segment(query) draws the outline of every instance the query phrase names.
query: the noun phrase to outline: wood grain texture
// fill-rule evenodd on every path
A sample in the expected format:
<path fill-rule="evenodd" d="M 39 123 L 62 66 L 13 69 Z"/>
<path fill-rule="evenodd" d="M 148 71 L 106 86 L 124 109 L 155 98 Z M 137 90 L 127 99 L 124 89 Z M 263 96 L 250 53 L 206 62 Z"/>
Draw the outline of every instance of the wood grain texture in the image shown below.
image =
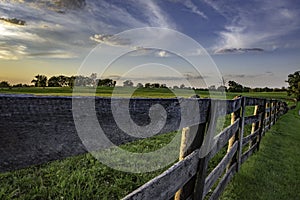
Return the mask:
<path fill-rule="evenodd" d="M 230 150 L 223 158 L 220 162 L 207 177 L 205 181 L 204 192 L 205 196 L 207 194 L 213 185 L 218 179 L 222 174 L 231 160 L 233 156 L 234 156 L 237 151 L 238 147 L 238 141 L 236 141 L 233 145 Z"/>
<path fill-rule="evenodd" d="M 190 178 L 196 174 L 199 160 L 199 152 L 197 149 L 183 160 L 177 163 L 157 177 L 153 179 L 136 190 L 124 197 L 123 200 L 162 200 L 169 199 L 174 196 L 177 190 L 181 188 L 185 184 L 189 181 Z"/>

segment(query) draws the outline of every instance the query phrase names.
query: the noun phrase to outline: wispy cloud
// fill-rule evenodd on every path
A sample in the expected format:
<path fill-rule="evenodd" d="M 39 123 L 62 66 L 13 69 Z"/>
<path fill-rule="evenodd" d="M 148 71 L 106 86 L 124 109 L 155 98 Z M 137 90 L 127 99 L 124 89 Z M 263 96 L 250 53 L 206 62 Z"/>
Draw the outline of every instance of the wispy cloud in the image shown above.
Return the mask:
<path fill-rule="evenodd" d="M 16 45 L 9 44 L 2 42 L 0 42 L 0 59 L 7 60 L 17 60 L 23 58 L 27 53 L 27 47 L 22 45 Z"/>
<path fill-rule="evenodd" d="M 292 3 L 288 1 L 275 0 L 271 1 L 253 1 L 245 3 L 237 3 L 218 1 L 204 0 L 209 5 L 227 20 L 224 30 L 218 32 L 219 38 L 218 43 L 214 46 L 214 50 L 240 48 L 262 48 L 267 50 L 271 50 L 275 47 L 283 47 L 285 45 L 280 38 L 289 35 L 294 31 L 299 29 L 300 21 L 295 19 L 299 18 L 299 13 Z"/>
<path fill-rule="evenodd" d="M 89 38 L 93 41 L 97 41 L 95 42 L 106 44 L 110 46 L 129 46 L 131 43 L 130 39 L 123 38 L 119 37 L 116 35 L 110 35 L 100 34 L 96 34 L 92 36 Z"/>
<path fill-rule="evenodd" d="M 227 48 L 223 49 L 219 49 L 216 51 L 215 52 L 215 53 L 220 54 L 235 53 L 239 53 L 254 52 L 263 52 L 264 50 L 260 48 Z"/>
<path fill-rule="evenodd" d="M 205 14 L 204 12 L 200 11 L 198 7 L 191 1 L 193 0 L 186 0 L 182 1 L 182 3 L 185 7 L 189 9 L 190 11 L 191 12 L 205 19 L 209 19 L 208 18 Z"/>
<path fill-rule="evenodd" d="M 134 28 L 153 26 L 158 27 L 166 27 L 171 28 L 176 26 L 168 16 L 168 14 L 164 12 L 156 1 L 136 1 L 130 0 L 128 1 L 114 2 L 106 0 L 101 1 L 93 0 L 58 0 L 54 1 L 48 0 L 39 1 L 23 0 L 17 0 L 11 1 L 1 0 L 0 5 L 0 41 L 10 44 L 12 42 L 17 46 L 26 46 L 27 55 L 33 55 L 37 56 L 36 52 L 46 52 L 43 57 L 53 57 L 55 53 L 50 52 L 60 51 L 69 52 L 63 55 L 86 55 L 95 45 L 95 41 L 99 43 L 105 43 L 113 45 L 127 45 L 131 41 L 125 41 L 115 37 L 114 34 L 123 31 Z M 14 54 L 13 49 L 5 48 L 5 54 Z M 69 56 L 60 56 L 56 55 L 60 58 L 69 58 Z M 18 26 L 21 23 L 27 26 Z M 16 55 L 14 59 L 20 58 Z"/>

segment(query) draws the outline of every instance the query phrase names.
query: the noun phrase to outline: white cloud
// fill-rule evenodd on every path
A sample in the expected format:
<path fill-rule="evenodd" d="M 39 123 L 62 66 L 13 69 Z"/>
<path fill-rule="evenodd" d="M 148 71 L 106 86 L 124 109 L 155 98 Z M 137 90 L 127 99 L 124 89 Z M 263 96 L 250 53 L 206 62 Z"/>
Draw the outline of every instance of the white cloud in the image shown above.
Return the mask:
<path fill-rule="evenodd" d="M 115 35 L 96 34 L 95 35 L 90 37 L 91 40 L 100 43 L 106 44 L 110 46 L 129 46 L 131 44 L 130 40 L 125 38 L 121 38 Z"/>
<path fill-rule="evenodd" d="M 144 1 L 136 1 L 132 0 L 116 3 L 106 0 L 101 1 L 95 0 L 84 1 L 82 0 L 64 0 L 54 1 L 48 0 L 38 1 L 24 0 L 2 1 L 0 3 L 0 16 L 11 19 L 16 18 L 26 21 L 26 25 L 22 27 L 0 21 L 0 41 L 17 43 L 26 46 L 28 53 L 34 54 L 38 51 L 45 52 L 51 52 L 55 50 L 64 50 L 67 52 L 72 51 L 72 55 L 78 54 L 78 51 L 82 55 L 92 49 L 95 45 L 93 41 L 115 45 L 127 45 L 130 41 L 121 40 L 111 35 L 130 29 L 150 26 L 172 28 L 176 28 L 175 24 L 161 8 L 159 2 L 150 0 Z M 71 1 L 76 1 L 76 8 L 71 5 Z"/>
<path fill-rule="evenodd" d="M 285 1 L 276 0 L 270 1 L 255 1 L 250 5 L 246 3 L 237 3 L 205 0 L 205 2 L 214 9 L 227 20 L 224 30 L 218 32 L 219 38 L 217 44 L 213 47 L 215 50 L 235 48 L 262 48 L 267 50 L 271 50 L 279 46 L 283 47 L 286 44 L 282 42 L 281 37 L 287 36 L 295 30 L 299 30 L 300 24 L 299 20 L 294 20 L 300 17 L 299 13 L 292 5 Z"/>
<path fill-rule="evenodd" d="M 200 16 L 201 17 L 205 19 L 209 19 L 208 18 L 205 14 L 205 13 L 200 11 L 196 5 L 190 0 L 184 0 L 186 1 L 181 1 L 181 4 L 182 2 L 185 7 L 186 7 L 193 13 Z"/>
<path fill-rule="evenodd" d="M 0 45 L 0 59 L 7 60 L 17 60 L 23 58 L 27 53 L 27 47 L 22 45 L 8 45 L 7 43 L 1 42 Z"/>
<path fill-rule="evenodd" d="M 166 51 L 160 50 L 161 51 L 157 51 L 157 55 L 160 57 L 168 57 L 168 53 Z"/>

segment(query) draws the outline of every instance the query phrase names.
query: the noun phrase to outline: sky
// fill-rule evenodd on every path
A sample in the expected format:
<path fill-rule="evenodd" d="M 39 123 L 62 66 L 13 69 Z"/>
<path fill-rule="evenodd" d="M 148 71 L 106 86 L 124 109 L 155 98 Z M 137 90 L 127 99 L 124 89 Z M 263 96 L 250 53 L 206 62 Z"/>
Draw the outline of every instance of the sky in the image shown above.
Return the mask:
<path fill-rule="evenodd" d="M 220 78 L 226 82 L 233 80 L 243 85 L 253 87 L 278 87 L 287 86 L 285 81 L 290 73 L 300 70 L 300 44 L 299 40 L 300 30 L 300 5 L 297 1 L 283 0 L 253 0 L 245 1 L 229 0 L 223 1 L 207 0 L 69 0 L 0 0 L 0 81 L 8 81 L 13 84 L 30 82 L 36 74 L 44 74 L 50 76 L 63 74 L 68 76 L 83 73 L 89 74 L 96 72 L 100 78 L 105 77 L 123 80 L 131 79 L 135 82 L 163 82 L 169 85 L 179 85 L 185 81 L 192 81 L 191 85 L 203 85 L 220 84 Z M 165 31 L 151 32 L 146 27 L 164 28 Z M 216 76 L 215 82 L 208 82 Z M 195 61 L 199 66 L 193 68 Z M 200 46 L 195 45 L 192 41 L 197 42 Z M 118 57 L 117 61 L 109 60 Z M 104 68 L 110 63 L 110 68 Z M 199 82 L 194 84 L 192 80 Z M 127 52 L 125 56 L 121 53 Z"/>

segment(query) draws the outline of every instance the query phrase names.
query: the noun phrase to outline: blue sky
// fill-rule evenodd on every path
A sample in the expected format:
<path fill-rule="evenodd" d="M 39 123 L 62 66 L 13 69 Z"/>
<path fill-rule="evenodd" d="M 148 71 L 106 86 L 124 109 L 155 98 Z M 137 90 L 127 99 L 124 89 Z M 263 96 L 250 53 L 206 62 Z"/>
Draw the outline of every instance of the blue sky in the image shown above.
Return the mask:
<path fill-rule="evenodd" d="M 12 83 L 29 83 L 35 74 L 44 74 L 48 76 L 63 74 L 68 75 L 76 74 L 82 62 L 92 49 L 101 44 L 117 46 L 120 41 L 112 39 L 114 35 L 129 29 L 147 27 L 160 27 L 173 29 L 187 35 L 203 46 L 213 59 L 225 80 L 234 80 L 244 85 L 255 87 L 278 87 L 287 86 L 284 82 L 288 74 L 300 69 L 300 44 L 299 40 L 300 30 L 300 5 L 297 1 L 281 0 L 222 1 L 170 0 L 125 0 L 100 0 L 1 0 L 0 7 L 0 80 L 7 80 Z M 171 59 L 162 51 L 154 58 L 156 63 L 162 58 Z M 121 76 L 116 69 L 110 76 Z M 173 84 L 180 84 L 180 80 L 174 78 Z"/>

